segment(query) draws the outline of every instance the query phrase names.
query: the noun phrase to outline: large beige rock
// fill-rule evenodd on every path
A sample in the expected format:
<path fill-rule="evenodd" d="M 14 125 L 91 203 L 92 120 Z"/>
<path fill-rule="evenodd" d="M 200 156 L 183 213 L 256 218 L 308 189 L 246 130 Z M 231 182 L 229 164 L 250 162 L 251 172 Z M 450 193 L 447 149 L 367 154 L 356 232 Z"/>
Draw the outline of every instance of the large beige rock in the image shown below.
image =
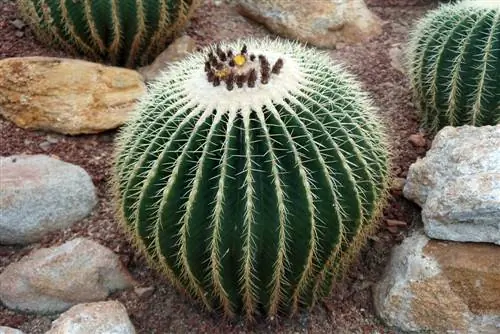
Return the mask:
<path fill-rule="evenodd" d="M 96 133 L 118 127 L 126 121 L 137 99 L 146 92 L 145 84 L 140 74 L 136 71 L 79 60 L 47 57 L 18 57 L 0 60 L 0 114 L 21 128 L 48 130 L 70 135 L 90 133 Z"/>
<path fill-rule="evenodd" d="M 374 305 L 379 316 L 389 325 L 405 331 L 429 331 L 433 333 L 500 333 L 500 247 L 490 244 L 447 242 L 429 239 L 423 232 L 417 232 L 393 250 L 392 257 L 383 278 L 374 288 Z"/>
<path fill-rule="evenodd" d="M 7 266 L 0 275 L 0 302 L 10 309 L 46 314 L 61 312 L 66 310 L 72 306 L 80 303 L 101 301 L 106 299 L 110 293 L 123 289 L 132 288 L 136 283 L 130 274 L 120 261 L 119 257 L 109 249 L 91 240 L 83 238 L 77 238 L 56 247 L 39 249 L 18 261 Z"/>
<path fill-rule="evenodd" d="M 150 65 L 139 68 L 138 70 L 143 76 L 146 81 L 153 81 L 174 62 L 182 59 L 191 53 L 195 51 L 196 47 L 196 41 L 187 35 L 185 35 L 180 37 L 170 44 L 167 49 L 162 52 Z"/>
<path fill-rule="evenodd" d="M 262 24 L 268 29 L 276 34 L 303 42 L 318 47 L 332 48 L 338 43 L 354 43 L 361 42 L 378 35 L 382 32 L 382 21 L 368 9 L 363 0 L 321 0 L 302 2 L 294 0 L 238 0 L 237 7 L 240 14 Z"/>
<path fill-rule="evenodd" d="M 45 334 L 136 334 L 135 329 L 128 316 L 127 311 L 121 302 L 114 301 L 107 301 L 105 302 L 100 302 L 76 305 L 64 313 L 52 323 L 52 328 Z"/>

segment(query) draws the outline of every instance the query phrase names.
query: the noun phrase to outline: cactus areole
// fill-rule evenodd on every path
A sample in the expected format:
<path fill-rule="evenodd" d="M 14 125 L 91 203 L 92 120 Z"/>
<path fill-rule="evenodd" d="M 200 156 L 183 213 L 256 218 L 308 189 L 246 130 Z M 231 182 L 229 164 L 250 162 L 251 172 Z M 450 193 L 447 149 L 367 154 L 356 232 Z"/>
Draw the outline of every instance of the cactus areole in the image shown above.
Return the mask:
<path fill-rule="evenodd" d="M 173 65 L 156 81 L 138 105 L 137 112 L 118 136 L 114 166 L 114 185 L 120 219 L 136 243 L 146 254 L 151 263 L 162 269 L 174 284 L 202 302 L 211 310 L 221 310 L 230 317 L 240 314 L 251 320 L 257 314 L 272 315 L 295 312 L 302 306 L 309 306 L 327 293 L 359 249 L 381 210 L 388 186 L 388 154 L 374 107 L 354 79 L 324 54 L 296 43 L 280 40 L 257 40 L 247 39 L 209 47 Z"/>
<path fill-rule="evenodd" d="M 500 120 L 500 0 L 468 0 L 450 4 L 443 5 L 425 15 L 412 30 L 406 53 L 408 74 L 415 98 L 422 115 L 422 124 L 433 134 L 445 126 L 473 125 L 477 126 L 498 124 Z"/>

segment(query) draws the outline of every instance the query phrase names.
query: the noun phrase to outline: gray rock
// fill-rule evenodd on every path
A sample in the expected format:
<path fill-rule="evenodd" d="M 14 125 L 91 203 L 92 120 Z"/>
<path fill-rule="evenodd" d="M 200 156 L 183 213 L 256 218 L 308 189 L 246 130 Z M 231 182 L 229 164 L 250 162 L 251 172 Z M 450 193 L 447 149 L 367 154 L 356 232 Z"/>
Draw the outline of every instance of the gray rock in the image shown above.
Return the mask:
<path fill-rule="evenodd" d="M 500 286 L 499 282 L 500 272 L 500 247 L 492 244 L 478 243 L 447 242 L 429 239 L 422 231 L 417 231 L 393 249 L 390 261 L 381 280 L 374 286 L 373 297 L 376 313 L 387 325 L 410 332 L 453 333 L 474 333 L 491 334 L 500 332 Z"/>
<path fill-rule="evenodd" d="M 135 283 L 133 279 L 121 263 L 117 255 L 110 250 L 91 240 L 83 238 L 77 238 L 57 247 L 40 249 L 23 258 L 18 262 L 10 264 L 0 275 L 0 301 L 6 306 L 12 309 L 47 314 L 61 312 L 76 304 L 88 302 L 104 301 L 112 291 L 133 287 Z"/>
<path fill-rule="evenodd" d="M 158 77 L 164 71 L 174 62 L 182 59 L 191 53 L 195 51 L 196 47 L 196 42 L 192 38 L 187 35 L 185 35 L 178 38 L 172 43 L 158 56 L 156 58 L 153 63 L 147 66 L 139 68 L 138 72 L 142 74 L 146 82 L 152 81 Z"/>
<path fill-rule="evenodd" d="M 45 155 L 18 155 L 20 156 L 0 157 L 0 218 L 0 244 L 24 244 L 38 241 L 47 233 L 65 228 L 89 215 L 97 202 L 95 188 L 90 177 L 86 171 L 80 167 Z"/>
<path fill-rule="evenodd" d="M 45 334 L 135 334 L 135 329 L 129 318 L 125 307 L 120 303 L 116 301 L 109 301 L 105 302 L 101 302 L 76 305 L 64 313 L 57 319 L 53 323 L 51 329 Z"/>
<path fill-rule="evenodd" d="M 406 198 L 414 201 L 422 207 L 422 217 L 426 234 L 432 238 L 447 240 L 470 242 L 488 242 L 500 244 L 500 125 L 492 126 L 474 127 L 470 126 L 454 127 L 446 127 L 439 132 L 425 158 L 419 160 L 411 165 L 403 192 Z"/>
<path fill-rule="evenodd" d="M 21 20 L 20 19 L 16 19 L 12 21 L 11 20 L 11 24 L 16 28 L 20 30 L 24 28 L 25 27 L 25 23 Z"/>
<path fill-rule="evenodd" d="M 382 32 L 382 21 L 368 9 L 363 0 L 332 0 L 310 1 L 305 5 L 299 4 L 295 1 L 285 0 L 237 0 L 237 8 L 240 14 L 262 24 L 273 33 L 303 42 L 313 46 L 331 48 L 341 43 L 358 43 L 378 35 Z"/>
<path fill-rule="evenodd" d="M 0 326 L 0 334 L 24 334 L 24 332 L 20 331 L 20 330 L 8 327 L 2 326 Z"/>

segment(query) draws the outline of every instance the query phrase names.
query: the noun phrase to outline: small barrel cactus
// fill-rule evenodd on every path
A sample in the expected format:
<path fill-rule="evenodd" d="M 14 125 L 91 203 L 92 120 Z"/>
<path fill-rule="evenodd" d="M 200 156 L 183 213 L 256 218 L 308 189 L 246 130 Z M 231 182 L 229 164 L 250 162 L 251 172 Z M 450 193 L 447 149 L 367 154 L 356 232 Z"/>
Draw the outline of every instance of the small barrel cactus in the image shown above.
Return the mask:
<path fill-rule="evenodd" d="M 154 59 L 185 25 L 200 0 L 100 0 L 96 1 L 86 0 L 18 0 L 18 6 L 23 18 L 31 27 L 37 37 L 44 43 L 61 46 L 67 51 L 76 54 L 84 54 L 91 59 L 109 61 L 112 65 L 123 66 L 131 68 L 148 63 Z"/>
<path fill-rule="evenodd" d="M 482 0 L 469 0 L 458 3 L 443 5 L 424 16 L 413 29 L 406 53 L 406 63 L 413 91 L 423 117 L 423 125 L 433 133 L 448 125 L 457 126 L 466 124 L 475 126 L 494 125 L 500 122 L 500 1 Z"/>
<path fill-rule="evenodd" d="M 138 111 L 121 131 L 117 141 L 113 175 L 119 215 L 138 246 L 145 251 L 151 261 L 161 267 L 176 285 L 203 302 L 211 310 L 221 310 L 229 317 L 242 314 L 250 320 L 256 315 L 291 314 L 303 306 L 312 305 L 317 298 L 329 292 L 330 287 L 359 249 L 367 234 L 374 226 L 385 200 L 388 182 L 388 151 L 381 128 L 370 100 L 353 78 L 322 53 L 289 41 L 243 39 L 211 46 L 173 65 L 156 81 L 138 105 Z"/>

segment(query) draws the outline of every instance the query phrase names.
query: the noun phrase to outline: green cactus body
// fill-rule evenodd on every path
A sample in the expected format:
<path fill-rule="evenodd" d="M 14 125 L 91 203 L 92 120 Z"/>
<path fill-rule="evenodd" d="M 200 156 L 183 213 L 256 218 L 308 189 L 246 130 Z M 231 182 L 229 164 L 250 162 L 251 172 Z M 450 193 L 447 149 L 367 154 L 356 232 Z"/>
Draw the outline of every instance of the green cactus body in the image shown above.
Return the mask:
<path fill-rule="evenodd" d="M 456 126 L 468 124 L 477 126 L 486 125 L 494 125 L 500 122 L 500 2 L 480 0 L 478 1 L 466 1 L 456 4 L 444 5 L 423 17 L 412 31 L 406 56 L 407 66 L 412 88 L 422 114 L 423 125 L 431 131 L 435 132 L 447 125 Z"/>
<path fill-rule="evenodd" d="M 58 45 L 70 52 L 84 54 L 93 59 L 109 61 L 113 65 L 132 67 L 148 63 L 154 59 L 185 25 L 200 0 L 101 0 L 97 1 L 87 0 L 18 0 L 18 6 L 24 19 L 32 28 L 36 36 L 45 43 Z"/>
<path fill-rule="evenodd" d="M 328 292 L 332 284 L 360 248 L 369 230 L 373 227 L 386 197 L 388 181 L 388 153 L 374 107 L 353 78 L 332 62 L 327 55 L 290 42 L 265 39 L 261 40 L 240 40 L 208 48 L 175 64 L 157 81 L 152 84 L 149 92 L 138 105 L 138 112 L 120 133 L 117 143 L 114 171 L 114 183 L 120 216 L 138 246 L 146 252 L 151 262 L 160 266 L 176 285 L 202 301 L 210 310 L 222 309 L 227 316 L 243 314 L 250 319 L 257 314 L 294 313 L 300 306 L 313 304 L 316 299 Z"/>

